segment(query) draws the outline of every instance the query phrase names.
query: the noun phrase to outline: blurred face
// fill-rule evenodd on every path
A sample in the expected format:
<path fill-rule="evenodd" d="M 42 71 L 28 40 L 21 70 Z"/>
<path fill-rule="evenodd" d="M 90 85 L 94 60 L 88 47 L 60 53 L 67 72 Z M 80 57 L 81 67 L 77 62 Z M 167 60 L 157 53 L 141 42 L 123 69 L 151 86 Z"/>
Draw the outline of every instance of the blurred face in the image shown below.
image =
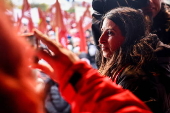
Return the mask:
<path fill-rule="evenodd" d="M 158 14 L 161 8 L 161 6 L 162 0 L 149 0 L 149 5 L 146 7 L 142 8 L 143 11 L 145 15 L 148 15 L 152 17 L 153 18 Z"/>
<path fill-rule="evenodd" d="M 115 51 L 122 45 L 125 39 L 124 35 L 123 37 L 120 30 L 118 26 L 112 21 L 106 18 L 107 19 L 104 19 L 101 31 L 102 31 L 102 34 L 100 38 L 99 37 L 99 42 L 101 46 L 101 49 L 103 53 L 103 56 L 106 58 L 110 58 L 110 57 L 113 53 Z"/>

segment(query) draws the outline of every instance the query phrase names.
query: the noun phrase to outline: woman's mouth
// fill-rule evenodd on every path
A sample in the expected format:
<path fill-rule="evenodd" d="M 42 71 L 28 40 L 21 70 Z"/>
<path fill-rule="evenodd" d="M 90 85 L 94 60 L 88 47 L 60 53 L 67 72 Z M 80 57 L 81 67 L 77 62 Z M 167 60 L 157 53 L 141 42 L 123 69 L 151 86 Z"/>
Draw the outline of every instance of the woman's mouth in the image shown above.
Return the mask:
<path fill-rule="evenodd" d="M 108 48 L 106 47 L 101 47 L 102 51 L 108 50 Z"/>

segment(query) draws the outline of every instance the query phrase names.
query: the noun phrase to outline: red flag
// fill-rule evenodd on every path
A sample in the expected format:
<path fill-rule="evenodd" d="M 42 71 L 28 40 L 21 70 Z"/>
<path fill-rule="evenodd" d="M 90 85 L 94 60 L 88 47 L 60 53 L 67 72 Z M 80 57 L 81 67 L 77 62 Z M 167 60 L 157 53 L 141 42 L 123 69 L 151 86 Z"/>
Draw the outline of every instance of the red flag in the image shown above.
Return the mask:
<path fill-rule="evenodd" d="M 87 52 L 87 48 L 86 39 L 83 27 L 82 28 L 83 21 L 83 17 L 81 17 L 79 21 L 78 26 L 77 26 L 79 31 L 80 45 L 80 51 L 83 52 Z"/>
<path fill-rule="evenodd" d="M 53 6 L 52 4 L 48 10 L 47 8 L 46 15 L 47 16 L 51 18 L 53 18 L 53 16 L 55 12 L 55 4 L 53 4 Z"/>
<path fill-rule="evenodd" d="M 52 25 L 54 29 L 57 28 L 58 28 L 58 35 L 57 33 L 58 37 L 58 41 L 65 47 L 67 46 L 67 41 L 66 32 L 67 34 L 66 28 L 64 24 L 62 11 L 61 10 L 60 5 L 58 1 L 59 0 L 56 0 L 56 1 L 55 5 L 56 9 L 54 17 L 52 24 Z"/>
<path fill-rule="evenodd" d="M 62 9 L 61 11 L 60 5 L 58 1 L 59 0 L 56 0 L 55 6 L 56 8 L 55 15 L 54 16 L 53 27 L 58 27 L 62 29 L 62 30 L 66 30 L 63 19 Z"/>
<path fill-rule="evenodd" d="M 84 7 L 89 7 L 90 5 L 90 4 L 84 1 L 82 3 L 83 8 Z"/>
<path fill-rule="evenodd" d="M 20 29 L 22 24 L 21 21 L 21 17 L 19 17 L 18 13 L 17 15 L 17 19 L 16 26 L 18 31 L 21 31 L 18 29 Z"/>
<path fill-rule="evenodd" d="M 26 18 L 28 20 L 28 24 L 29 32 L 32 32 L 32 30 L 34 27 L 34 26 L 31 16 L 31 9 L 30 5 L 27 0 L 25 0 L 23 1 L 22 12 L 22 17 L 20 18 Z"/>
<path fill-rule="evenodd" d="M 22 15 L 26 16 L 28 15 L 24 13 L 29 13 L 31 8 L 27 0 L 24 0 L 23 2 L 22 11 Z"/>
<path fill-rule="evenodd" d="M 87 52 L 87 46 L 86 42 L 85 31 L 90 28 L 91 28 L 92 18 L 91 14 L 89 10 L 89 7 L 91 6 L 88 6 L 83 15 L 80 19 L 78 25 L 79 34 L 80 38 L 80 51 L 83 52 Z"/>
<path fill-rule="evenodd" d="M 48 8 L 47 12 L 53 12 L 51 13 L 55 12 L 52 10 L 55 8 L 55 4 L 54 4 L 52 5 L 51 5 L 49 9 Z"/>
<path fill-rule="evenodd" d="M 84 25 L 82 25 L 85 32 L 87 29 L 90 29 L 92 24 L 92 16 L 89 9 L 90 6 L 88 6 L 84 13 L 82 17 L 82 23 Z"/>
<path fill-rule="evenodd" d="M 63 11 L 64 24 L 66 25 L 67 32 L 71 31 L 69 30 L 71 29 L 77 25 L 72 26 L 74 25 L 72 24 L 74 24 L 78 23 L 76 22 L 75 13 L 68 13 L 67 11 Z"/>
<path fill-rule="evenodd" d="M 46 33 L 47 31 L 47 27 L 46 16 L 45 15 L 40 8 L 38 8 L 39 18 L 40 19 L 39 23 L 38 28 L 41 32 Z"/>

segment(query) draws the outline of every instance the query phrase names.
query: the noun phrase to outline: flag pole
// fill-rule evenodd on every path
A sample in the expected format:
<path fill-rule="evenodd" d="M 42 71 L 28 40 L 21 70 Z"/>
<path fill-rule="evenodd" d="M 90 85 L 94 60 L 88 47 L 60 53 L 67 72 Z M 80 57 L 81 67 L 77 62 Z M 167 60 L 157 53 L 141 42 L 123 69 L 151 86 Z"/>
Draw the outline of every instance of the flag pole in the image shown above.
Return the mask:
<path fill-rule="evenodd" d="M 55 33 L 56 39 L 56 43 L 59 43 L 59 27 L 55 27 Z"/>

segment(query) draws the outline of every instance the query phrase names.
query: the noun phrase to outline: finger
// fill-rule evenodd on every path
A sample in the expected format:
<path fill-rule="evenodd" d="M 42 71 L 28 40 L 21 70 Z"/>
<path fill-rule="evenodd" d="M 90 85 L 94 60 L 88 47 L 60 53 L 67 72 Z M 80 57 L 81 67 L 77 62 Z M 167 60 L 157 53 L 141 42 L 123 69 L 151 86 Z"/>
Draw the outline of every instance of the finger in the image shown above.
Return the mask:
<path fill-rule="evenodd" d="M 37 38 L 43 42 L 45 44 L 46 44 L 49 49 L 55 53 L 58 53 L 59 49 L 57 48 L 60 47 L 59 44 L 56 43 L 48 38 L 48 36 L 43 34 L 43 33 L 36 29 L 34 29 L 34 34 L 36 37 Z"/>
<path fill-rule="evenodd" d="M 27 37 L 32 36 L 35 34 L 31 33 L 24 33 L 19 36 L 23 37 Z"/>
<path fill-rule="evenodd" d="M 65 60 L 69 61 L 73 63 L 79 60 L 78 56 L 76 54 L 71 51 L 64 48 L 60 48 L 60 52 L 61 50 L 62 52 L 60 55 L 60 57 L 63 57 L 63 59 L 66 58 Z"/>
<path fill-rule="evenodd" d="M 48 53 L 42 50 L 37 50 L 36 55 L 37 56 L 39 57 L 37 58 L 44 59 L 53 69 L 54 64 L 58 65 L 56 63 L 58 62 L 54 60 L 53 56 L 52 56 Z"/>
<path fill-rule="evenodd" d="M 59 43 L 55 43 L 51 40 L 45 35 L 41 33 L 41 32 L 36 29 L 33 31 L 35 31 L 35 35 L 38 36 L 36 37 L 43 41 L 43 43 L 45 43 L 52 52 L 54 52 L 55 55 L 62 57 L 68 57 L 68 56 L 70 52 L 70 51 L 65 48 Z"/>
<path fill-rule="evenodd" d="M 68 59 L 70 61 L 71 60 L 73 62 L 77 61 L 78 58 L 74 56 L 72 52 L 62 46 L 60 45 L 62 44 L 56 43 L 55 43 L 51 40 L 45 35 L 43 34 L 39 31 L 35 29 L 34 32 L 35 30 L 35 35 L 37 35 L 37 39 L 38 38 L 44 42 L 53 53 L 54 51 L 55 56 L 57 56 L 61 58 L 62 56 L 64 60 L 65 57 L 67 61 Z M 49 63 L 52 64 L 54 63 Z"/>
<path fill-rule="evenodd" d="M 47 65 L 41 64 L 35 64 L 31 66 L 31 68 L 38 69 L 39 69 L 43 72 L 50 76 L 52 76 L 54 74 L 54 70 L 52 69 L 53 68 Z"/>

